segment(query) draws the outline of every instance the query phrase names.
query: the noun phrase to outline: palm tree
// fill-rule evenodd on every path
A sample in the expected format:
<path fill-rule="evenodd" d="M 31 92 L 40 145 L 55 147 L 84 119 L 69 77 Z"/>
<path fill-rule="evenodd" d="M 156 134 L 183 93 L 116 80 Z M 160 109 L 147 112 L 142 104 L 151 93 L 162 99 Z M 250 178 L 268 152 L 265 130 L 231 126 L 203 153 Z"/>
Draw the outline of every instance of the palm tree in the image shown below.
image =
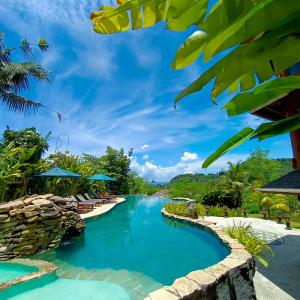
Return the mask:
<path fill-rule="evenodd" d="M 39 81 L 48 81 L 49 73 L 40 65 L 34 62 L 27 61 L 19 63 L 13 62 L 11 59 L 11 53 L 18 48 L 9 49 L 5 47 L 4 36 L 0 31 L 0 98 L 3 104 L 10 110 L 17 112 L 27 113 L 31 111 L 35 112 L 44 105 L 40 102 L 35 100 L 31 100 L 19 94 L 21 91 L 29 88 L 31 80 L 35 79 Z M 26 39 L 24 39 L 20 47 L 27 59 L 31 57 L 32 51 L 30 45 Z M 47 43 L 44 39 L 41 39 L 37 45 L 42 51 L 46 51 L 49 47 Z"/>
<path fill-rule="evenodd" d="M 242 203 L 242 194 L 243 190 L 247 187 L 247 183 L 244 176 L 243 177 L 242 168 L 242 163 L 243 162 L 239 161 L 235 164 L 231 162 L 228 162 L 229 168 L 225 175 L 222 176 L 223 180 L 223 184 L 225 193 L 232 198 L 233 202 L 234 203 L 236 207 L 241 207 Z"/>

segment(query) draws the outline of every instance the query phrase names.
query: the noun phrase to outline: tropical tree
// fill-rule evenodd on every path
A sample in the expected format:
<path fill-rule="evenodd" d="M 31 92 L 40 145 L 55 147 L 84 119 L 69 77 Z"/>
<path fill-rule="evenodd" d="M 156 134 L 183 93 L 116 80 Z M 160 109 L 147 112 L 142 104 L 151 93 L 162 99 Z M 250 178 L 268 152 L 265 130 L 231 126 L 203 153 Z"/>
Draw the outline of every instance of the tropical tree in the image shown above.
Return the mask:
<path fill-rule="evenodd" d="M 193 63 L 202 53 L 206 63 L 211 60 L 221 52 L 224 56 L 214 64 L 175 98 L 175 105 L 185 97 L 200 90 L 210 82 L 214 80 L 214 86 L 211 93 L 213 103 L 217 103 L 217 99 L 225 90 L 236 95 L 224 105 L 229 116 L 235 116 L 247 112 L 251 112 L 266 106 L 287 95 L 291 92 L 300 87 L 300 78 L 296 76 L 277 78 L 278 74 L 283 73 L 300 60 L 300 2 L 293 0 L 220 0 L 209 10 L 209 0 L 119 0 L 116 6 L 102 6 L 99 11 L 92 12 L 91 17 L 96 33 L 107 34 L 148 27 L 165 20 L 167 28 L 176 31 L 182 31 L 188 29 L 191 25 L 195 25 L 195 30 L 178 50 L 175 56 L 172 67 L 176 69 L 184 68 Z M 290 108 L 285 118 L 276 121 L 263 123 L 255 129 L 248 127 L 242 130 L 223 144 L 203 163 L 203 167 L 207 167 L 225 153 L 249 139 L 257 139 L 262 140 L 285 133 L 293 132 L 300 128 L 299 105 L 291 99 Z M 300 144 L 300 130 L 293 141 Z M 300 168 L 300 150 L 297 155 Z"/>
<path fill-rule="evenodd" d="M 235 164 L 231 162 L 228 162 L 229 169 L 228 170 L 225 175 L 222 176 L 223 180 L 223 191 L 233 200 L 230 200 L 234 203 L 235 207 L 241 207 L 242 205 L 242 194 L 248 185 L 245 176 L 243 175 L 241 165 L 242 167 L 242 162 L 240 161 Z"/>
<path fill-rule="evenodd" d="M 45 39 L 41 38 L 37 44 L 30 44 L 27 39 L 22 39 L 20 47 L 16 48 L 6 48 L 4 40 L 4 34 L 0 31 L 0 99 L 5 106 L 10 110 L 17 112 L 27 113 L 31 111 L 36 112 L 41 107 L 45 107 L 40 101 L 29 99 L 19 94 L 24 90 L 29 88 L 32 79 L 39 81 L 48 81 L 49 73 L 41 65 L 29 60 L 32 56 L 32 46 L 37 45 L 42 52 L 46 52 L 49 46 Z M 25 62 L 13 62 L 11 56 L 19 48 L 24 54 L 25 58 Z M 60 121 L 63 116 L 56 112 Z"/>
<path fill-rule="evenodd" d="M 132 154 L 132 149 L 127 153 L 125 153 L 124 149 L 116 150 L 111 147 L 107 147 L 105 154 L 101 158 L 103 165 L 103 169 L 107 175 L 113 178 L 114 180 L 110 185 L 111 191 L 118 194 L 127 194 L 129 191 L 129 179 L 130 165 Z"/>
<path fill-rule="evenodd" d="M 12 130 L 8 127 L 3 133 L 2 144 L 0 144 L 0 148 L 8 146 L 12 142 L 14 143 L 15 147 L 19 147 L 28 149 L 35 148 L 35 152 L 30 158 L 30 163 L 37 163 L 41 158 L 43 154 L 47 151 L 49 146 L 48 143 L 48 139 L 51 133 L 50 131 L 44 138 L 37 132 L 35 128 L 26 128 L 22 130 Z"/>
<path fill-rule="evenodd" d="M 40 170 L 41 164 L 33 163 L 35 164 L 29 162 L 31 157 L 35 154 L 35 148 L 28 148 L 16 147 L 12 141 L 10 144 L 0 150 L 0 201 L 4 201 L 5 197 L 9 199 L 11 197 L 13 200 L 19 193 L 22 194 L 26 189 L 28 176 L 36 171 Z"/>

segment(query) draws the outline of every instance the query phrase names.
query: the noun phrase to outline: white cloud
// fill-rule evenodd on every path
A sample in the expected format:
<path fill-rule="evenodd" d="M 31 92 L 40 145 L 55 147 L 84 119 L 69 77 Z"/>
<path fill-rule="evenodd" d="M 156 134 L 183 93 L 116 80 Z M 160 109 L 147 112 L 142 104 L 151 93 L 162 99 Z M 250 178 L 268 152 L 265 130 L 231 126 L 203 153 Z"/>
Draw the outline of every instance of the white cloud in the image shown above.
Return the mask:
<path fill-rule="evenodd" d="M 181 157 L 181 161 L 192 161 L 197 160 L 198 157 L 196 153 L 184 152 L 183 156 Z"/>
<path fill-rule="evenodd" d="M 247 114 L 247 116 L 246 114 L 242 121 L 242 125 L 245 127 L 251 127 L 255 129 L 257 127 L 263 122 L 263 119 L 258 117 L 251 114 Z"/>
<path fill-rule="evenodd" d="M 204 160 L 199 159 L 197 155 L 189 155 L 190 154 L 196 154 L 192 153 L 184 152 L 189 154 L 183 154 L 180 160 L 175 164 L 171 166 L 165 167 L 156 164 L 152 162 L 147 161 L 143 164 L 140 164 L 136 158 L 133 159 L 131 165 L 131 170 L 135 172 L 140 176 L 144 178 L 149 180 L 153 180 L 161 182 L 165 182 L 180 174 L 186 174 L 205 173 L 209 172 L 212 173 L 220 171 L 227 168 L 227 161 L 236 162 L 240 160 L 244 160 L 249 156 L 246 154 L 232 154 L 226 155 L 222 157 L 213 164 L 209 169 L 205 170 L 201 168 L 201 166 Z M 183 157 L 190 157 L 193 159 L 182 160 Z"/>
<path fill-rule="evenodd" d="M 149 147 L 149 145 L 147 144 L 145 144 L 141 146 L 142 151 L 143 150 Z"/>
<path fill-rule="evenodd" d="M 146 155 L 143 155 L 142 159 L 145 160 L 149 160 L 150 159 L 149 155 L 145 154 Z"/>

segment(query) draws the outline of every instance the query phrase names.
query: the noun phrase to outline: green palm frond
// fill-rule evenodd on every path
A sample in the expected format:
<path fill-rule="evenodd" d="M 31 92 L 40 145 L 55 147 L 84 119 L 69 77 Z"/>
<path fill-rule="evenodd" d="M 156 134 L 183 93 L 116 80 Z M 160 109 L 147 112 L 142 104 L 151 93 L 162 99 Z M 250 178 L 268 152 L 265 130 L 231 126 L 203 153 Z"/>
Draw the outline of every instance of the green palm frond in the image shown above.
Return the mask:
<path fill-rule="evenodd" d="M 15 112 L 28 113 L 31 111 L 36 112 L 39 108 L 43 106 L 40 102 L 33 101 L 19 95 L 10 92 L 6 92 L 0 91 L 0 93 L 2 100 L 3 104 L 10 110 Z"/>

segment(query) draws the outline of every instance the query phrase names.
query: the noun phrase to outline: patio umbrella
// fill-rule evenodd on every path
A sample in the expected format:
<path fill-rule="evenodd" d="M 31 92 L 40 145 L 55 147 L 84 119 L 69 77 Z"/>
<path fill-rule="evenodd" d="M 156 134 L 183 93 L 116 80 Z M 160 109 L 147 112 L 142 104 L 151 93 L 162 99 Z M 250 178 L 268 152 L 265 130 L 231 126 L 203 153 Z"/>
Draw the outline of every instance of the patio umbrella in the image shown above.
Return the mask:
<path fill-rule="evenodd" d="M 100 173 L 95 175 L 94 175 L 90 177 L 87 178 L 91 180 L 104 181 L 114 181 L 114 179 L 106 175 Z"/>
<path fill-rule="evenodd" d="M 45 172 L 35 175 L 37 177 L 58 177 L 73 178 L 77 178 L 81 176 L 77 174 L 69 171 L 67 170 L 62 169 L 56 166 L 52 168 Z"/>
<path fill-rule="evenodd" d="M 67 170 L 62 169 L 56 166 L 52 168 L 45 172 L 35 175 L 35 177 L 44 178 L 80 178 L 81 176 L 77 174 Z M 67 191 L 68 194 L 71 194 L 71 187 L 70 190 Z M 55 190 L 57 186 L 57 182 L 55 182 Z"/>

